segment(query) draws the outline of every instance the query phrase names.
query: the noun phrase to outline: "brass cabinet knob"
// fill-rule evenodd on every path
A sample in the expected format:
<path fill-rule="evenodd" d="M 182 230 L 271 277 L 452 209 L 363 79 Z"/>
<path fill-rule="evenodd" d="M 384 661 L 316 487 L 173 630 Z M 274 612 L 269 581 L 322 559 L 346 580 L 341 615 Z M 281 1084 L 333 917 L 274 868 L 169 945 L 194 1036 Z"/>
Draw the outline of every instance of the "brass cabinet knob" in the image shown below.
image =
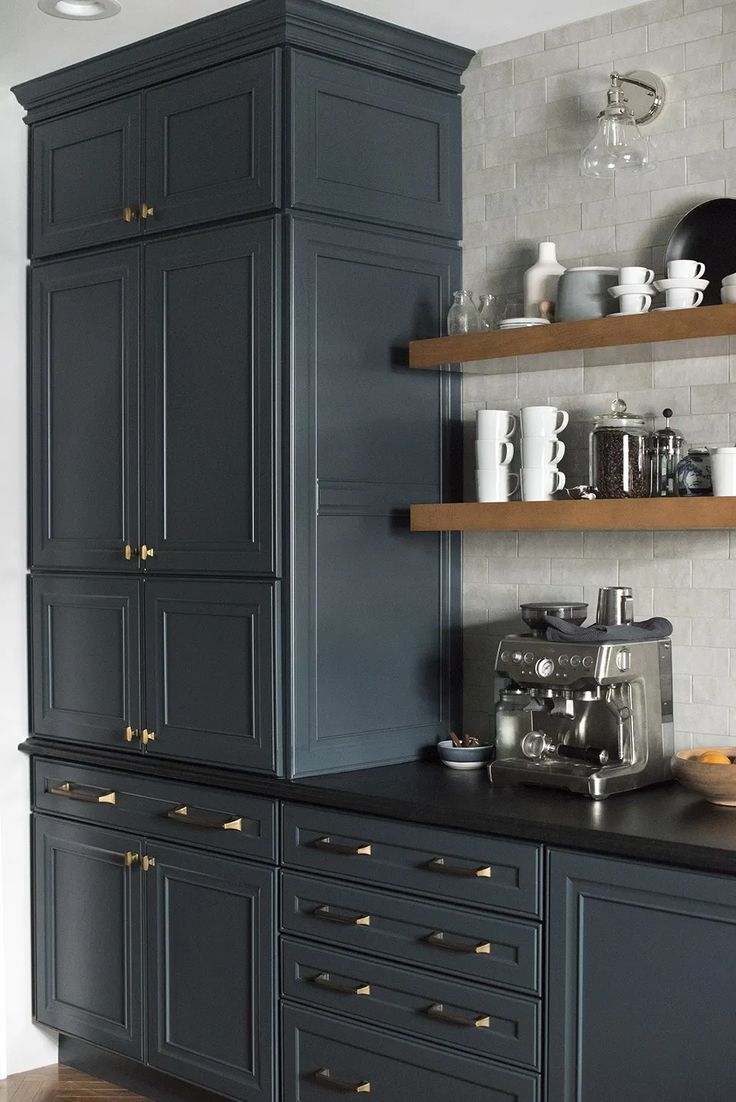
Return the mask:
<path fill-rule="evenodd" d="M 140 209 L 140 215 L 141 219 L 145 220 L 155 215 L 155 209 L 146 203 L 142 203 Z"/>
<path fill-rule="evenodd" d="M 155 867 L 156 863 L 155 857 L 151 857 L 144 855 L 142 859 L 142 868 L 144 872 L 148 872 L 150 869 Z"/>
<path fill-rule="evenodd" d="M 140 550 L 140 556 L 141 560 L 145 561 L 155 557 L 155 549 L 144 544 L 143 544 Z"/>
<path fill-rule="evenodd" d="M 134 739 L 138 739 L 140 737 L 137 729 L 133 728 L 130 725 L 125 728 L 124 737 L 126 742 L 131 743 Z"/>
<path fill-rule="evenodd" d="M 132 561 L 133 557 L 138 552 L 128 543 L 126 543 L 123 550 L 125 561 Z"/>
<path fill-rule="evenodd" d="M 141 743 L 145 746 L 150 742 L 155 741 L 156 736 L 154 731 L 150 731 L 144 728 L 141 733 Z"/>
<path fill-rule="evenodd" d="M 136 864 L 140 861 L 140 856 L 137 852 L 127 851 L 123 856 L 124 867 L 129 868 Z"/>
<path fill-rule="evenodd" d="M 138 219 L 138 211 L 134 208 L 130 206 L 123 207 L 122 218 L 127 223 L 135 223 Z"/>

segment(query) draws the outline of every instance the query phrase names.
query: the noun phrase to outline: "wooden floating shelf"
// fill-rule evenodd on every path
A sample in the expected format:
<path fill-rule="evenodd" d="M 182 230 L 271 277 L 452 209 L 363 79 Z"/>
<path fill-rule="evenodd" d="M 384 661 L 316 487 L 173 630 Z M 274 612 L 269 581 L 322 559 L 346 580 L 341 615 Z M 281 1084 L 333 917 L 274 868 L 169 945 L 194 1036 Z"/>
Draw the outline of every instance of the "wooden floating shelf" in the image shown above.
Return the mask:
<path fill-rule="evenodd" d="M 409 360 L 411 368 L 433 368 L 492 359 L 598 347 L 605 347 L 736 334 L 736 305 L 717 305 L 664 312 L 651 312 L 624 316 L 616 315 L 584 321 L 555 323 L 550 325 L 503 331 L 497 330 L 457 336 L 451 336 L 411 342 Z M 544 369 L 544 362 L 539 362 L 538 369 Z"/>
<path fill-rule="evenodd" d="M 671 530 L 736 528 L 736 497 L 704 497 L 700 498 L 655 498 L 579 501 L 567 500 L 539 502 L 417 504 L 411 507 L 411 527 L 413 531 L 485 531 L 560 530 Z"/>

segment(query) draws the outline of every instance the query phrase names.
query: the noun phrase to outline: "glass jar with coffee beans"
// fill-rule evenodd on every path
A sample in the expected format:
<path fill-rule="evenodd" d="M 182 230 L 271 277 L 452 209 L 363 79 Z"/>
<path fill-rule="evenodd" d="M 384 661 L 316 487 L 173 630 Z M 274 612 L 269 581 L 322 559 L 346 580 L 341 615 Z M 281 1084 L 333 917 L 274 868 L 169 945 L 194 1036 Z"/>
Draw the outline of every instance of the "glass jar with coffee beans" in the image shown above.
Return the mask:
<path fill-rule="evenodd" d="M 626 402 L 617 398 L 611 405 L 611 412 L 595 417 L 595 426 L 590 437 L 590 483 L 597 488 L 599 498 L 638 498 L 649 497 L 651 492 L 651 464 L 649 450 L 649 431 L 645 417 L 628 413 Z"/>

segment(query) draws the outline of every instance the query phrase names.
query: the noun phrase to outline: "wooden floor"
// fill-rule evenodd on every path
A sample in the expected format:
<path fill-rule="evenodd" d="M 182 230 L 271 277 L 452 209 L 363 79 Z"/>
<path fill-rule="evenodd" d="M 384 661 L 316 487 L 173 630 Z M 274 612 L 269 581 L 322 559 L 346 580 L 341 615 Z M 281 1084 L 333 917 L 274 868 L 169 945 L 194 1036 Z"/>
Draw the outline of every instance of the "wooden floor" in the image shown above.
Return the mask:
<path fill-rule="evenodd" d="M 67 1067 L 56 1065 L 26 1073 L 12 1076 L 0 1084 L 0 1102 L 149 1102 L 139 1096 L 110 1085 Z"/>

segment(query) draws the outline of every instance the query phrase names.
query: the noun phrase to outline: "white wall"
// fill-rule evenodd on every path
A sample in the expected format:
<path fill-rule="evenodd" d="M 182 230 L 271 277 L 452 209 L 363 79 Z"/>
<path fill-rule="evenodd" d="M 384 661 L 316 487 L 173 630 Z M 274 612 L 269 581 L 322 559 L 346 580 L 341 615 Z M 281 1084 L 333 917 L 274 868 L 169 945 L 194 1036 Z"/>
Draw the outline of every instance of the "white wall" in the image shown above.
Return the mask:
<path fill-rule="evenodd" d="M 25 613 L 25 280 L 26 246 L 25 235 L 26 133 L 21 110 L 4 88 L 0 90 L 0 212 L 0 335 L 0 659 L 0 1079 L 11 1072 L 55 1062 L 55 1048 L 48 1034 L 31 1024 L 28 798 L 28 761 L 16 748 L 27 732 Z"/>

